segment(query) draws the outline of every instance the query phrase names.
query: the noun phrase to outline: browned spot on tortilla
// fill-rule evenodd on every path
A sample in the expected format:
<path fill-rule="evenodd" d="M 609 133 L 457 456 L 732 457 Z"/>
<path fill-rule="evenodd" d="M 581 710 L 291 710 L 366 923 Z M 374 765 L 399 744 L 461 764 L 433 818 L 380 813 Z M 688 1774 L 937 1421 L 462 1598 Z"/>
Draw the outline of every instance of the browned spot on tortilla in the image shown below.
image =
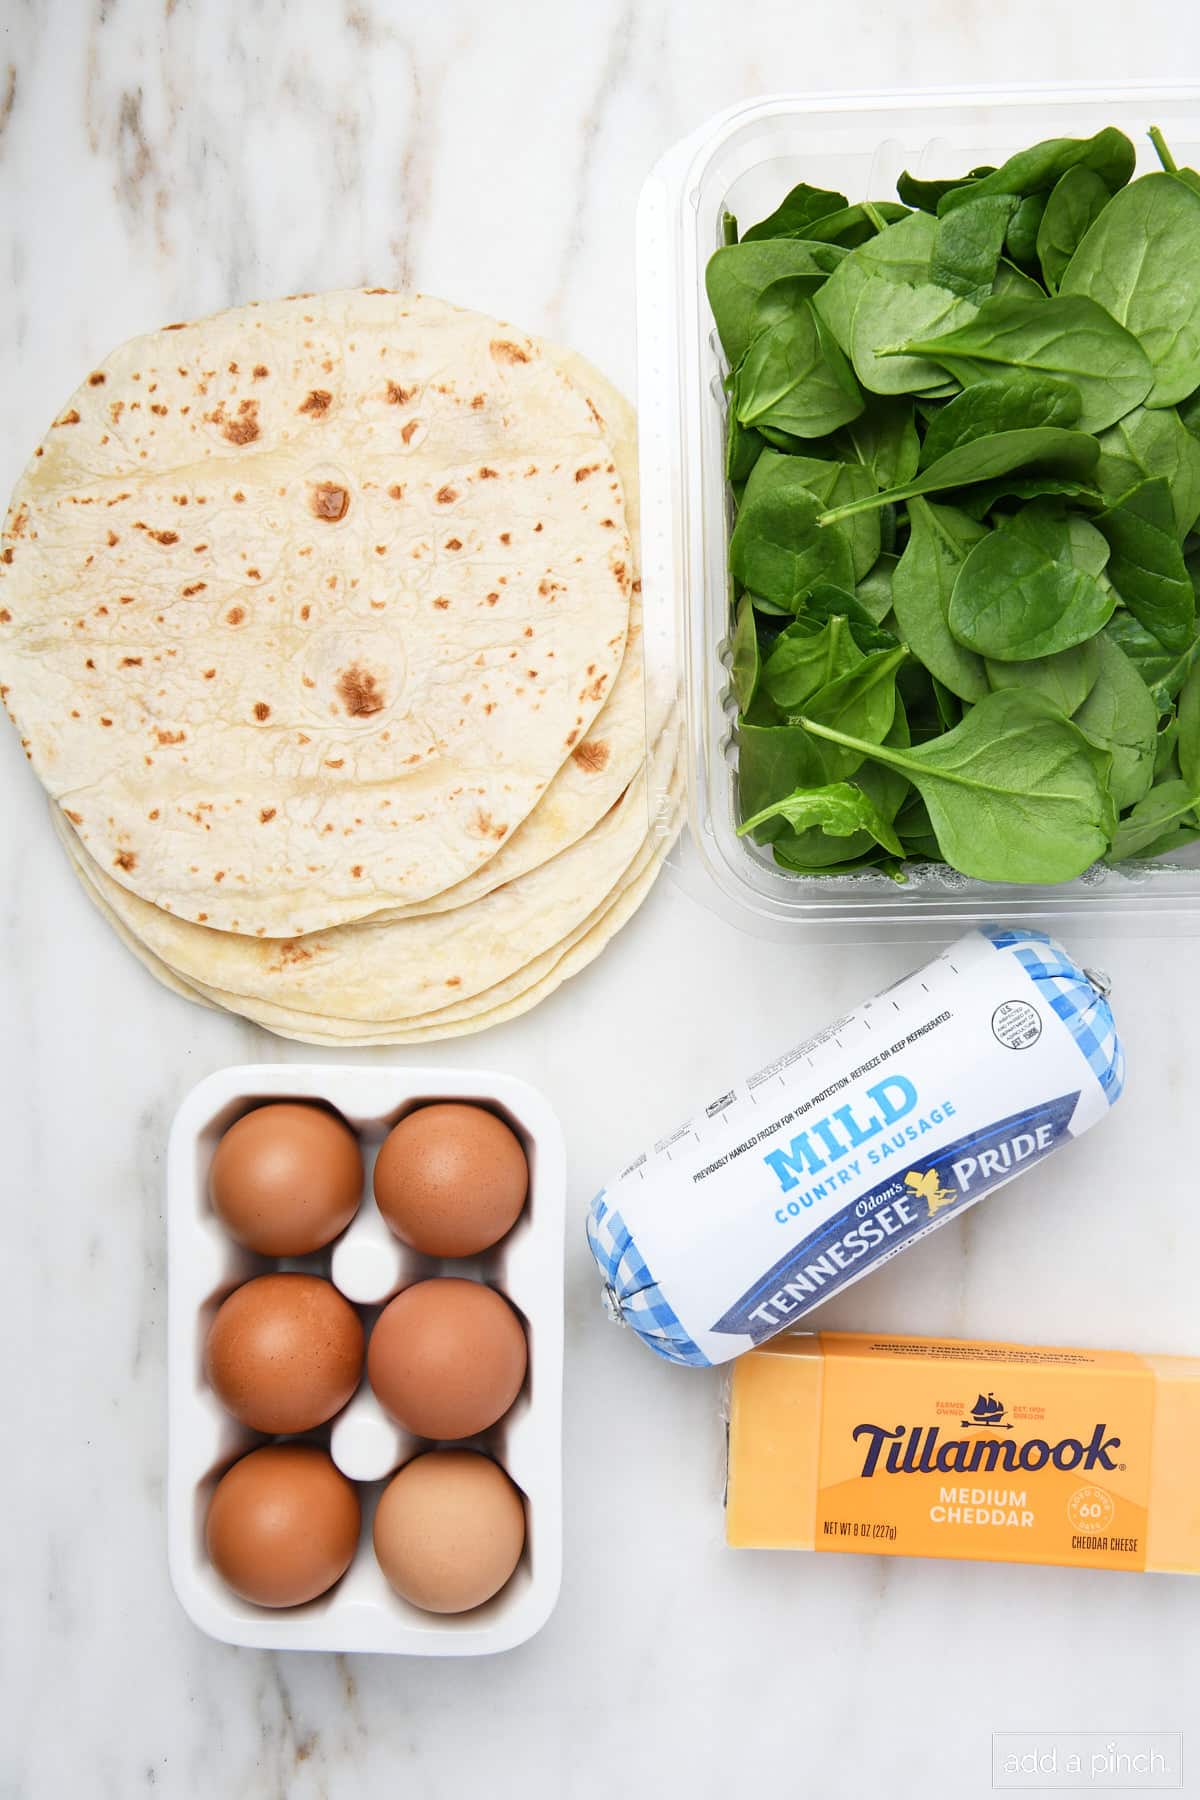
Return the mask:
<path fill-rule="evenodd" d="M 451 604 L 449 598 L 442 596 L 438 596 L 433 602 L 434 607 L 440 610 L 447 610 Z"/>
<path fill-rule="evenodd" d="M 485 396 L 482 394 L 476 394 L 471 400 L 470 405 L 473 410 L 478 410 L 483 408 L 485 404 Z"/>
<path fill-rule="evenodd" d="M 154 403 L 150 409 L 153 414 L 160 417 L 166 417 L 168 410 L 166 406 L 160 403 Z"/>
<path fill-rule="evenodd" d="M 11 622 L 11 613 L 6 607 L 0 610 L 0 624 L 6 624 Z"/>
<path fill-rule="evenodd" d="M 615 529 L 615 521 L 610 518 L 605 518 L 600 521 L 602 528 Z"/>
<path fill-rule="evenodd" d="M 118 422 L 125 408 L 125 402 L 118 400 L 111 403 L 109 409 L 111 419 L 114 424 Z"/>
<path fill-rule="evenodd" d="M 100 722 L 103 728 L 112 728 L 113 720 L 109 717 L 105 716 L 100 716 Z"/>
<path fill-rule="evenodd" d="M 226 870 L 219 870 L 215 872 L 214 877 L 215 881 L 219 883 L 225 879 Z"/>
<path fill-rule="evenodd" d="M 591 474 L 599 470 L 600 464 L 596 464 L 581 466 L 576 469 L 574 478 L 576 483 L 580 483 L 589 478 Z"/>
<path fill-rule="evenodd" d="M 94 671 L 96 666 L 94 660 L 89 657 L 86 661 L 85 665 L 87 669 Z"/>
<path fill-rule="evenodd" d="M 396 291 L 385 287 L 374 287 L 363 290 L 369 295 L 384 295 L 392 293 Z"/>
<path fill-rule="evenodd" d="M 336 759 L 325 759 L 325 766 L 335 769 L 339 769 L 344 766 L 344 758 L 338 758 Z"/>
<path fill-rule="evenodd" d="M 608 679 L 607 674 L 601 674 L 581 691 L 580 701 L 598 702 L 601 698 Z"/>
<path fill-rule="evenodd" d="M 369 716 L 382 710 L 385 704 L 385 696 L 379 690 L 377 677 L 369 671 L 354 666 L 341 672 L 337 682 L 337 690 L 349 715 L 357 717 Z"/>
<path fill-rule="evenodd" d="M 201 911 L 196 915 L 197 921 L 203 924 L 208 920 L 208 916 L 207 912 Z"/>
<path fill-rule="evenodd" d="M 204 591 L 207 585 L 205 582 L 201 581 L 196 583 L 186 586 L 181 590 L 183 597 L 192 597 L 199 592 Z"/>
<path fill-rule="evenodd" d="M 565 740 L 565 746 L 569 749 L 574 745 L 579 735 L 578 730 L 573 730 Z"/>
<path fill-rule="evenodd" d="M 413 436 L 419 426 L 419 421 L 414 419 L 407 422 L 401 429 L 400 436 L 405 444 L 410 443 Z"/>
<path fill-rule="evenodd" d="M 446 979 L 445 984 L 448 987 L 454 988 L 462 985 L 462 977 L 455 976 Z"/>
<path fill-rule="evenodd" d="M 11 565 L 14 559 L 14 552 L 11 546 L 7 546 L 0 555 L 0 561 L 7 565 Z"/>
<path fill-rule="evenodd" d="M 142 666 L 143 660 L 140 656 L 126 656 L 121 659 L 119 666 L 123 668 L 132 667 L 138 667 Z"/>
<path fill-rule="evenodd" d="M 136 867 L 137 860 L 135 852 L 121 849 L 116 855 L 113 860 L 115 866 L 126 872 L 132 872 Z"/>
<path fill-rule="evenodd" d="M 310 617 L 311 611 L 310 605 L 306 603 L 300 609 L 300 617 L 303 621 L 307 621 Z"/>
<path fill-rule="evenodd" d="M 280 943 L 279 954 L 280 961 L 278 966 L 285 966 L 289 964 L 298 963 L 311 959 L 312 952 L 293 939 Z"/>
<path fill-rule="evenodd" d="M 321 416 L 327 412 L 332 403 L 332 394 L 327 390 L 315 389 L 310 391 L 298 410 L 302 414 Z"/>
<path fill-rule="evenodd" d="M 248 567 L 246 571 L 247 578 L 257 580 L 261 579 L 260 571 L 255 567 Z"/>
<path fill-rule="evenodd" d="M 462 549 L 462 541 L 455 537 L 446 540 L 444 548 L 453 551 L 458 551 Z"/>
<path fill-rule="evenodd" d="M 437 503 L 443 505 L 453 504 L 459 497 L 458 491 L 449 484 L 444 484 L 437 492 L 435 498 Z"/>
<path fill-rule="evenodd" d="M 88 377 L 89 386 L 96 387 L 104 384 L 106 380 L 106 374 L 102 371 L 95 371 Z"/>
<path fill-rule="evenodd" d="M 267 823 L 276 816 L 276 808 L 272 807 L 261 809 L 259 814 L 260 822 Z"/>
<path fill-rule="evenodd" d="M 363 868 L 361 864 L 354 864 L 351 868 L 350 872 L 352 877 L 356 879 L 361 878 L 363 873 Z"/>
<path fill-rule="evenodd" d="M 262 379 L 267 377 L 269 373 L 268 367 L 264 364 L 256 364 L 251 372 L 254 379 Z"/>
<path fill-rule="evenodd" d="M 406 388 L 390 379 L 387 384 L 387 403 L 401 405 L 406 404 L 414 398 L 417 392 L 417 387 Z"/>
<path fill-rule="evenodd" d="M 326 481 L 310 485 L 310 509 L 316 518 L 329 522 L 336 522 L 345 517 L 349 509 L 349 494 L 345 488 L 333 482 Z"/>
<path fill-rule="evenodd" d="M 254 704 L 253 710 L 255 718 L 261 722 L 266 720 L 270 715 L 270 706 L 266 703 L 261 701 Z"/>
<path fill-rule="evenodd" d="M 240 624 L 245 617 L 245 610 L 240 606 L 234 606 L 227 612 L 226 617 L 227 622 L 235 626 Z"/>
<path fill-rule="evenodd" d="M 476 809 L 471 821 L 473 829 L 482 836 L 490 837 L 500 841 L 507 833 L 509 828 L 506 823 L 497 824 L 490 813 L 481 807 Z"/>
<path fill-rule="evenodd" d="M 186 322 L 175 322 L 163 326 L 161 329 L 165 331 L 174 331 L 181 330 L 186 328 Z"/>
<path fill-rule="evenodd" d="M 499 479 L 498 471 L 486 465 L 481 466 L 478 473 L 480 479 Z"/>
<path fill-rule="evenodd" d="M 158 743 L 162 746 L 169 746 L 181 743 L 186 740 L 186 733 L 182 730 L 175 732 L 162 729 L 156 729 L 156 736 Z"/>
<path fill-rule="evenodd" d="M 530 358 L 527 352 L 517 344 L 505 339 L 492 339 L 490 345 L 490 352 L 495 361 L 512 365 L 529 363 Z"/>
<path fill-rule="evenodd" d="M 80 415 L 78 411 L 72 408 L 55 422 L 56 426 L 63 426 L 76 424 L 80 422 Z"/>
<path fill-rule="evenodd" d="M 387 490 L 388 496 L 392 499 L 397 501 L 403 498 L 404 492 L 404 485 L 393 483 Z"/>
<path fill-rule="evenodd" d="M 83 822 L 83 816 L 69 809 L 64 809 L 65 815 L 74 825 L 81 826 Z"/>
<path fill-rule="evenodd" d="M 226 414 L 224 403 L 219 404 L 212 412 L 204 415 L 207 422 L 219 425 L 224 438 L 232 444 L 241 446 L 254 441 L 259 435 L 257 400 L 247 399 L 239 402 L 237 415 L 231 418 Z"/>

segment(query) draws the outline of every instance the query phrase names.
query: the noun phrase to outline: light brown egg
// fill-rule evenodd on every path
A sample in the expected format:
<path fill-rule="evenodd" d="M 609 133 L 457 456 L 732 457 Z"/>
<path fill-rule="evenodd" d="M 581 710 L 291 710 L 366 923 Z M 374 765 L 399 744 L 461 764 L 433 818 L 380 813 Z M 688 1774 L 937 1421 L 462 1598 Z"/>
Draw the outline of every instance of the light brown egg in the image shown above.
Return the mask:
<path fill-rule="evenodd" d="M 242 1598 L 267 1607 L 292 1607 L 319 1596 L 339 1580 L 355 1554 L 360 1530 L 360 1507 L 356 1490 L 322 1448 L 306 1444 L 265 1446 L 246 1455 L 226 1472 L 214 1491 L 207 1516 L 206 1537 L 209 1558 L 224 1581 Z"/>
<path fill-rule="evenodd" d="M 431 1439 L 458 1439 L 486 1430 L 511 1407 L 524 1381 L 527 1364 L 526 1340 L 518 1314 L 498 1292 L 479 1283 L 456 1278 L 435 1278 L 409 1287 L 394 1298 L 376 1320 L 369 1343 L 367 1364 L 370 1383 L 384 1409 L 410 1432 Z"/>
<path fill-rule="evenodd" d="M 420 1455 L 400 1470 L 380 1497 L 374 1523 L 374 1551 L 389 1584 L 404 1598 L 426 1611 L 457 1614 L 482 1604 L 505 1586 L 519 1562 L 525 1541 L 525 1515 L 520 1492 L 498 1465 L 480 1453 L 467 1450 L 438 1450 Z"/>
<path fill-rule="evenodd" d="M 227 1296 L 211 1324 L 206 1347 L 206 1370 L 210 1381 L 224 1407 L 248 1427 L 269 1433 L 300 1433 L 331 1419 L 351 1397 L 360 1379 L 363 1361 L 363 1327 L 355 1310 L 329 1281 L 309 1274 L 280 1272 L 256 1277 Z"/>
<path fill-rule="evenodd" d="M 325 1246 L 347 1226 L 359 1207 L 363 1182 L 362 1158 L 357 1138 L 347 1123 L 318 1105 L 282 1102 L 260 1106 L 235 1122 L 218 1142 L 209 1174 L 212 1206 L 230 1235 L 246 1247 L 266 1256 L 304 1256 Z"/>
<path fill-rule="evenodd" d="M 395 1235 L 418 1251 L 436 1257 L 472 1256 L 493 1245 L 510 1230 L 525 1205 L 529 1180 L 528 1164 L 520 1141 L 505 1122 L 483 1107 L 459 1102 L 425 1105 L 399 1121 L 381 1147 L 374 1171 L 374 1193 L 380 1211 Z"/>

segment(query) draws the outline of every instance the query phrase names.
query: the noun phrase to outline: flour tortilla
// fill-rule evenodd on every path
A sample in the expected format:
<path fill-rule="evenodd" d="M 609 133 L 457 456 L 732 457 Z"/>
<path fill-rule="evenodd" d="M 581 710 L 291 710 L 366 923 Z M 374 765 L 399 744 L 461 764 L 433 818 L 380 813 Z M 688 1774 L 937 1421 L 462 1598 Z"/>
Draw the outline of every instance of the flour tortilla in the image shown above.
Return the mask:
<path fill-rule="evenodd" d="M 611 693 L 586 735 L 563 764 L 539 803 L 496 854 L 468 878 L 426 900 L 371 916 L 399 919 L 461 907 L 537 866 L 581 838 L 617 800 L 645 758 L 647 745 L 656 743 L 667 724 L 674 695 L 674 679 L 645 667 L 640 565 L 636 414 L 627 400 L 580 355 L 557 345 L 544 347 L 603 418 L 624 492 L 634 574 L 625 653 Z"/>
<path fill-rule="evenodd" d="M 65 409 L 17 487 L 3 540 L 0 592 L 0 686 L 36 769 L 100 868 L 123 889 L 181 918 L 245 936 L 298 936 L 440 894 L 488 863 L 538 802 L 605 702 L 622 661 L 633 571 L 622 489 L 601 411 L 538 343 L 495 321 L 424 298 L 357 291 L 248 307 L 132 341 L 92 374 Z"/>
<path fill-rule="evenodd" d="M 72 855 L 72 865 L 89 898 L 149 973 L 170 990 L 207 1007 L 234 1011 L 282 1037 L 316 1046 L 342 1048 L 418 1044 L 471 1034 L 520 1017 L 554 992 L 560 984 L 594 960 L 639 907 L 653 885 L 680 826 L 684 812 L 680 804 L 662 834 L 648 839 L 649 855 L 625 884 L 618 887 L 595 921 L 543 975 L 505 1001 L 453 1021 L 407 1025 L 402 1022 L 370 1032 L 353 1022 L 321 1020 L 272 1008 L 270 1021 L 241 998 L 185 982 L 128 932 L 120 917 L 113 913 L 87 873 L 88 863 Z"/>
<path fill-rule="evenodd" d="M 643 844 L 648 828 L 648 794 L 666 785 L 678 754 L 678 725 L 674 718 L 649 761 L 618 802 L 590 833 L 553 859 L 460 910 L 397 921 L 366 920 L 290 940 L 264 940 L 217 932 L 173 917 L 120 887 L 92 860 L 87 874 L 138 940 L 186 980 L 308 1013 L 370 1023 L 417 1017 L 488 990 L 574 931 L 619 880 Z M 77 861 L 87 856 L 60 824 L 59 829 Z"/>

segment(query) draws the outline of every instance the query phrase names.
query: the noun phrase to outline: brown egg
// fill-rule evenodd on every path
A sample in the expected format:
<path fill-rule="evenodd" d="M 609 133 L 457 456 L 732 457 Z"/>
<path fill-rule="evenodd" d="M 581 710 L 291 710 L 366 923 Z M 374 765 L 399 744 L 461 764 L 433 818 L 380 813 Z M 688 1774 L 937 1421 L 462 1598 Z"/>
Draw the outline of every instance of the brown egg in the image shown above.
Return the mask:
<path fill-rule="evenodd" d="M 210 1327 L 206 1350 L 206 1373 L 223 1406 L 244 1424 L 267 1433 L 300 1433 L 323 1423 L 341 1409 L 351 1397 L 360 1379 L 363 1360 L 363 1328 L 354 1307 L 327 1280 L 304 1273 L 272 1273 L 253 1279 L 226 1297 Z"/>
<path fill-rule="evenodd" d="M 481 1283 L 455 1278 L 436 1278 L 413 1285 L 396 1296 L 381 1313 L 371 1333 L 367 1361 L 369 1382 L 385 1410 L 411 1433 L 431 1439 L 456 1439 L 482 1432 L 507 1412 L 522 1387 L 527 1365 L 526 1341 L 519 1317 L 503 1296 Z"/>
<path fill-rule="evenodd" d="M 412 1604 L 435 1613 L 459 1613 L 482 1604 L 504 1586 L 517 1566 L 525 1542 L 525 1515 L 520 1492 L 500 1467 L 484 1455 L 468 1450 L 440 1450 L 422 1454 L 403 1467 L 387 1486 L 377 1505 L 373 1535 L 376 1557 L 390 1585 Z"/>
<path fill-rule="evenodd" d="M 243 1598 L 265 1607 L 286 1607 L 301 1604 L 327 1591 L 344 1573 L 355 1553 L 360 1529 L 360 1507 L 356 1490 L 321 1448 L 306 1444 L 265 1446 L 246 1455 L 226 1472 L 214 1491 L 206 1522 L 207 1551 L 220 1577 Z"/>
<path fill-rule="evenodd" d="M 236 1121 L 220 1140 L 210 1168 L 210 1194 L 213 1207 L 228 1232 L 242 1245 L 265 1256 L 303 1256 L 323 1247 L 344 1229 L 359 1208 L 363 1181 L 362 1157 L 356 1135 L 345 1122 L 320 1106 L 287 1102 L 262 1105 Z"/>
<path fill-rule="evenodd" d="M 522 1145 L 508 1125 L 484 1107 L 459 1102 L 427 1105 L 408 1115 L 395 1126 L 381 1148 L 374 1171 L 374 1194 L 381 1213 L 396 1236 L 423 1254 L 441 1257 L 470 1257 L 493 1245 L 511 1229 L 525 1204 L 530 1173 Z"/>

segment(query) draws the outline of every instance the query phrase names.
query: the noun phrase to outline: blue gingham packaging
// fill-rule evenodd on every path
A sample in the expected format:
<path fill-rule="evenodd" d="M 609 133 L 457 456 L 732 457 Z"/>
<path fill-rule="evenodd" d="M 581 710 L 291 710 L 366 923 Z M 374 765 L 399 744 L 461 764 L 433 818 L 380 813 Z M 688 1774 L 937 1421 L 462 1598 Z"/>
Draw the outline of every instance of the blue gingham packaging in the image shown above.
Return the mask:
<path fill-rule="evenodd" d="M 666 1360 L 696 1367 L 720 1363 L 798 1322 L 808 1311 L 1095 1124 L 1120 1097 L 1126 1071 L 1103 977 L 1080 967 L 1052 937 L 1033 929 L 987 925 L 971 931 L 928 964 L 719 1094 L 686 1122 L 629 1163 L 592 1201 L 587 1232 L 609 1312 Z"/>

